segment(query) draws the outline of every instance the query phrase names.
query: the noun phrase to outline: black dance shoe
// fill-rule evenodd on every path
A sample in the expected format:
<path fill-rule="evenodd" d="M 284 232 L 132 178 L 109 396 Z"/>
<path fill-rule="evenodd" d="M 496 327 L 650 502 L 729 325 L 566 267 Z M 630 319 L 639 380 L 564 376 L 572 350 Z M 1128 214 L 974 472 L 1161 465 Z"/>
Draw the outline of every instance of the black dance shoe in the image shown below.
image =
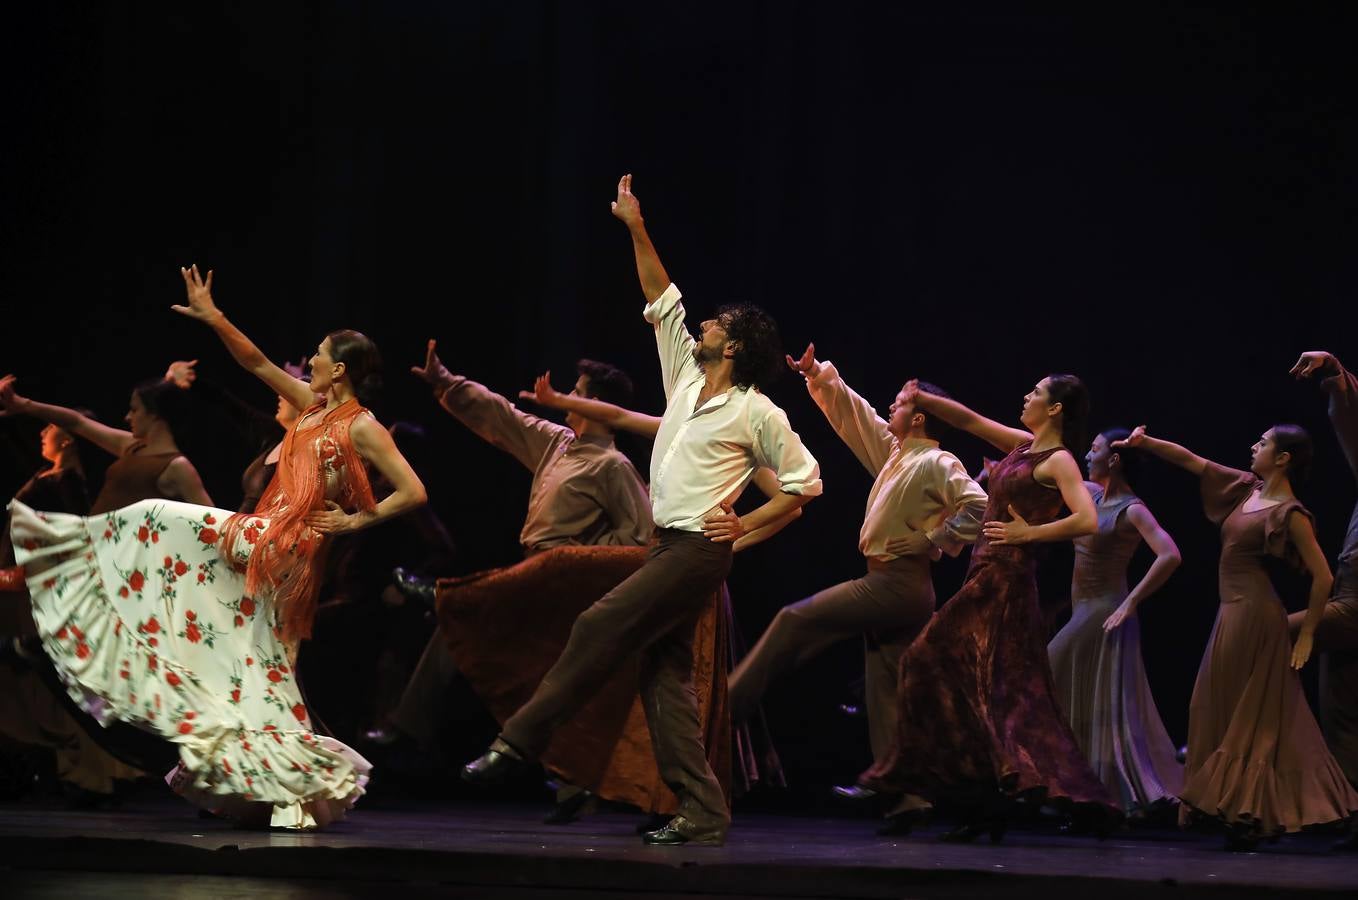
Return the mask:
<path fill-rule="evenodd" d="M 1252 825 L 1246 823 L 1235 823 L 1227 826 L 1225 836 L 1224 849 L 1229 852 L 1254 852 L 1263 837 Z"/>
<path fill-rule="evenodd" d="M 951 843 L 971 843 L 983 834 L 988 835 L 990 843 L 995 844 L 1000 843 L 1007 830 L 1007 822 L 1005 818 L 996 816 L 988 819 L 965 823 L 940 836 L 939 841 Z"/>
<path fill-rule="evenodd" d="M 664 814 L 656 813 L 650 815 L 645 821 L 635 826 L 635 833 L 640 836 L 655 831 L 662 829 L 669 823 L 671 817 Z"/>
<path fill-rule="evenodd" d="M 663 827 L 657 830 L 645 833 L 642 838 L 644 844 L 660 846 L 674 846 L 686 844 L 713 846 L 720 846 L 724 844 L 727 830 L 725 825 L 705 828 L 696 825 L 683 816 L 676 816 Z"/>
<path fill-rule="evenodd" d="M 576 793 L 557 803 L 552 810 L 543 820 L 543 824 L 554 825 L 564 825 L 576 821 L 581 818 L 587 806 L 595 799 L 595 795 L 590 791 L 582 789 Z"/>
<path fill-rule="evenodd" d="M 834 786 L 831 791 L 835 796 L 849 801 L 860 802 L 876 798 L 879 792 L 859 784 L 843 786 Z"/>
<path fill-rule="evenodd" d="M 527 765 L 523 756 L 502 739 L 497 738 L 484 754 L 463 767 L 461 776 L 463 781 L 478 786 L 489 787 L 501 783 L 514 772 Z"/>
<path fill-rule="evenodd" d="M 886 837 L 895 836 L 905 836 L 910 834 L 914 828 L 927 826 L 932 818 L 932 808 L 924 807 L 899 812 L 887 816 L 882 826 L 877 829 L 877 835 Z"/>
<path fill-rule="evenodd" d="M 418 575 L 398 566 L 392 571 L 392 582 L 406 598 L 432 608 L 435 602 L 435 579 Z"/>

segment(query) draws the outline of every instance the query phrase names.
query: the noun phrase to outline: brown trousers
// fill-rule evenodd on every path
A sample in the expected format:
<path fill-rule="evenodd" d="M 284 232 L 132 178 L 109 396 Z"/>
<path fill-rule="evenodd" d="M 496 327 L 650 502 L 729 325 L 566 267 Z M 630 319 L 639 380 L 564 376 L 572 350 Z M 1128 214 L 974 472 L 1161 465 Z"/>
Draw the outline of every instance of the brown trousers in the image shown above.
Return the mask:
<path fill-rule="evenodd" d="M 1319 689 L 1320 723 L 1328 746 L 1350 782 L 1358 787 L 1358 573 L 1351 564 L 1341 561 L 1336 570 L 1332 598 L 1326 606 L 1314 637 L 1314 652 L 1320 654 L 1319 664 L 1320 678 Z M 1288 617 L 1294 635 L 1300 627 L 1305 612 L 1297 612 Z"/>
<path fill-rule="evenodd" d="M 752 711 L 773 680 L 790 669 L 802 665 L 838 641 L 861 634 L 865 635 L 865 696 L 868 712 L 870 741 L 875 761 L 882 761 L 896 731 L 897 713 L 896 693 L 901 654 L 932 616 L 936 604 L 928 557 L 914 556 L 883 562 L 868 560 L 868 574 L 826 589 L 781 609 L 749 654 L 738 665 L 727 684 L 733 718 L 738 722 Z"/>
<path fill-rule="evenodd" d="M 718 827 L 730 820 L 723 791 L 708 762 L 692 679 L 694 625 L 731 568 L 731 544 L 711 542 L 700 533 L 658 528 L 658 541 L 649 549 L 645 565 L 577 617 L 565 648 L 527 703 L 503 724 L 502 739 L 526 754 L 537 757 L 546 747 L 554 730 L 578 712 L 633 653 L 640 653 L 639 682 L 654 753 L 661 776 L 680 801 L 679 813 L 702 828 Z"/>

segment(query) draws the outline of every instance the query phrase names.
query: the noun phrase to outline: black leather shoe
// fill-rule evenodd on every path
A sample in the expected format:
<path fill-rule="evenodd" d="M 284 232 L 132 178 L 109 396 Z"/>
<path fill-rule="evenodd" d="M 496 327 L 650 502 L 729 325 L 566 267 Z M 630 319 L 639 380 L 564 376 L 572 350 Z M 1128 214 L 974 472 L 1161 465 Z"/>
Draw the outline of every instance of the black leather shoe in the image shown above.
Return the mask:
<path fill-rule="evenodd" d="M 883 825 L 877 829 L 878 836 L 902 836 L 909 835 L 914 828 L 928 825 L 932 817 L 932 808 L 923 807 L 904 811 L 887 816 Z"/>
<path fill-rule="evenodd" d="M 595 798 L 592 792 L 583 789 L 567 798 L 557 803 L 553 809 L 543 820 L 543 824 L 556 825 L 566 825 L 581 818 L 585 809 Z"/>
<path fill-rule="evenodd" d="M 1262 838 L 1261 834 L 1251 826 L 1243 823 L 1236 823 L 1227 827 L 1224 844 L 1224 849 L 1230 852 L 1252 852 L 1256 849 Z"/>
<path fill-rule="evenodd" d="M 638 835 L 644 835 L 648 833 L 662 829 L 669 823 L 671 817 L 666 815 L 657 813 L 649 816 L 647 820 L 635 826 L 635 833 Z"/>
<path fill-rule="evenodd" d="M 425 577 L 409 572 L 403 567 L 396 567 L 392 573 L 392 582 L 407 599 L 415 601 L 430 607 L 434 605 L 436 592 L 435 587 L 435 579 Z"/>
<path fill-rule="evenodd" d="M 675 816 L 667 825 L 657 830 L 645 833 L 642 837 L 643 843 L 650 845 L 665 846 L 674 846 L 686 844 L 720 846 L 724 844 L 726 835 L 726 825 L 703 829 L 682 816 Z"/>
<path fill-rule="evenodd" d="M 833 794 L 842 799 L 859 802 L 876 798 L 878 794 L 876 791 L 859 784 L 842 786 L 834 786 L 832 790 Z"/>
<path fill-rule="evenodd" d="M 963 824 L 940 836 L 940 841 L 952 843 L 970 843 L 976 840 L 981 834 L 987 834 L 992 844 L 1000 843 L 1007 830 L 1007 821 L 999 816 L 984 821 L 980 821 Z"/>
<path fill-rule="evenodd" d="M 513 750 L 510 746 L 498 738 L 484 754 L 463 767 L 461 776 L 463 781 L 475 785 L 489 787 L 500 783 L 517 770 L 526 765 L 524 758 Z"/>

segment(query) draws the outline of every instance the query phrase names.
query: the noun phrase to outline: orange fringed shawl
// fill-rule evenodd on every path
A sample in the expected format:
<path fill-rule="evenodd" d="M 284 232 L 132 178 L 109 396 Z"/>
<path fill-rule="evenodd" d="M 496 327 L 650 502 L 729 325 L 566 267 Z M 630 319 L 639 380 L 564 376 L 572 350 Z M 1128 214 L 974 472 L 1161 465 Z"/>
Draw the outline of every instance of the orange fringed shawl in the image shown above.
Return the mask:
<path fill-rule="evenodd" d="M 349 430 L 354 419 L 368 411 L 353 398 L 328 411 L 321 403 L 306 410 L 284 439 L 277 469 L 253 513 L 233 515 L 223 527 L 221 548 L 230 559 L 241 535 L 250 546 L 246 575 L 246 591 L 252 596 L 264 591 L 272 594 L 277 627 L 285 642 L 310 637 L 325 562 L 326 536 L 307 526 L 305 519 L 309 512 L 323 509 L 327 500 L 332 500 L 348 511 L 372 511 L 376 505 L 362 459 L 353 448 Z M 269 519 L 264 540 L 252 540 L 252 522 L 261 517 Z"/>

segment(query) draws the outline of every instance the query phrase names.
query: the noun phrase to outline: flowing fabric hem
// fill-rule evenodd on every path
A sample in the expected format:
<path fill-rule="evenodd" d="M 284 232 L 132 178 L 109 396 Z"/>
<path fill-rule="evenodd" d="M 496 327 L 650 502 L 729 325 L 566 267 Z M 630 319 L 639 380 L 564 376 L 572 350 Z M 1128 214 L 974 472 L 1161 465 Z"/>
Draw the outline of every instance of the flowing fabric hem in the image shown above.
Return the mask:
<path fill-rule="evenodd" d="M 317 828 L 339 817 L 363 795 L 371 765 L 358 754 L 338 742 L 303 729 L 256 728 L 204 688 L 189 668 L 163 655 L 123 619 L 109 597 L 84 518 L 73 515 L 37 512 L 16 500 L 9 505 L 16 560 L 24 567 L 33 604 L 33 616 L 44 648 L 74 701 L 103 725 L 117 718 L 178 744 L 180 765 L 171 776 L 173 785 L 184 796 L 209 807 L 195 798 L 218 798 L 214 805 L 224 809 L 223 801 L 273 804 L 272 821 L 282 828 Z"/>
<path fill-rule="evenodd" d="M 1224 749 L 1217 749 L 1187 782 L 1182 794 L 1181 822 L 1187 822 L 1193 811 L 1232 824 L 1246 824 L 1266 834 L 1297 832 L 1307 827 L 1325 825 L 1344 820 L 1358 813 L 1358 796 L 1333 761 L 1314 770 L 1280 773 L 1265 761 L 1232 756 Z"/>

